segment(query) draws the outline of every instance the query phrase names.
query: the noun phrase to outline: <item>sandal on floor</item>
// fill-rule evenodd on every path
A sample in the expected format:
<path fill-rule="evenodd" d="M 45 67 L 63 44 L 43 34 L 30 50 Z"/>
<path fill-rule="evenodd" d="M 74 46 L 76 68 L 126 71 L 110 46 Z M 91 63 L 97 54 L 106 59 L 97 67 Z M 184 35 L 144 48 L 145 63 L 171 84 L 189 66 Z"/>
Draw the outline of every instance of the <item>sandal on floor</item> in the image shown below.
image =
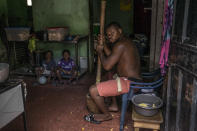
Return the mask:
<path fill-rule="evenodd" d="M 93 114 L 89 114 L 84 116 L 84 120 L 90 122 L 94 124 L 100 124 L 101 122 L 102 121 L 98 121 L 94 119 L 94 115 Z"/>

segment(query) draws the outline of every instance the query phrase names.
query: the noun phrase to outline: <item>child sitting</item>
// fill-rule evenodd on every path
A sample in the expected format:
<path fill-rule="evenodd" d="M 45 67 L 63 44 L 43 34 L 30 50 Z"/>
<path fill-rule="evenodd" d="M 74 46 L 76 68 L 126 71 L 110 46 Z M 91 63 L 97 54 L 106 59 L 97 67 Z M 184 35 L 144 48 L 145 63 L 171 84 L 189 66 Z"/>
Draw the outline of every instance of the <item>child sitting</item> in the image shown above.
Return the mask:
<path fill-rule="evenodd" d="M 53 59 L 53 52 L 49 50 L 45 52 L 45 60 L 43 60 L 42 65 L 41 67 L 37 67 L 35 70 L 37 77 L 38 78 L 41 76 L 39 75 L 44 75 L 48 76 L 48 80 L 46 81 L 50 82 L 51 77 L 54 76 L 55 72 L 56 64 L 54 60 Z"/>
<path fill-rule="evenodd" d="M 70 78 L 68 82 L 71 83 L 71 82 L 77 75 L 76 67 L 74 62 L 73 59 L 70 58 L 70 51 L 68 50 L 64 50 L 62 53 L 63 57 L 58 63 L 57 76 L 61 84 L 65 84 L 64 83 L 62 80 L 62 76 L 69 76 Z"/>

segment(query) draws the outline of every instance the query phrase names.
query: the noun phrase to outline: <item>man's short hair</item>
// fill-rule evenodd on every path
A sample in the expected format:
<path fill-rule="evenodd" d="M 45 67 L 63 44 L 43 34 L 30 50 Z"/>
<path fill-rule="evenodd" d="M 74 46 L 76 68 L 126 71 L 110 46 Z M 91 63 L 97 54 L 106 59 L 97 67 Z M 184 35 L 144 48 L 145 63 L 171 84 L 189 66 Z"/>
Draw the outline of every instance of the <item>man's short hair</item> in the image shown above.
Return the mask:
<path fill-rule="evenodd" d="M 67 52 L 70 56 L 70 51 L 66 49 L 64 51 L 63 49 L 62 55 L 65 55 L 63 54 Z"/>
<path fill-rule="evenodd" d="M 107 29 L 111 27 L 114 27 L 119 29 L 123 29 L 122 28 L 118 22 L 112 22 L 106 26 L 106 30 Z"/>

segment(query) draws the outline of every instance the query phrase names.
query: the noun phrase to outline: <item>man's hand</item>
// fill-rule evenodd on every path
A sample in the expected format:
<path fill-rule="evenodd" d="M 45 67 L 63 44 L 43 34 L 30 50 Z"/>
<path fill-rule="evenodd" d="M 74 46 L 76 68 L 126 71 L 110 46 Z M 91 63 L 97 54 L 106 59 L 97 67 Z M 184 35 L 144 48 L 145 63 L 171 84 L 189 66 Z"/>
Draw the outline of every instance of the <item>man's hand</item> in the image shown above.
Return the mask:
<path fill-rule="evenodd" d="M 98 44 L 104 45 L 105 43 L 105 36 L 101 36 L 99 33 L 98 38 Z M 101 42 L 102 42 L 102 43 L 101 44 Z"/>
<path fill-rule="evenodd" d="M 105 43 L 105 36 L 101 36 L 99 33 L 98 37 L 97 46 L 96 47 L 96 51 L 99 53 L 103 52 L 104 47 Z"/>
<path fill-rule="evenodd" d="M 97 45 L 96 50 L 98 53 L 102 53 L 103 52 L 104 46 L 102 45 Z"/>

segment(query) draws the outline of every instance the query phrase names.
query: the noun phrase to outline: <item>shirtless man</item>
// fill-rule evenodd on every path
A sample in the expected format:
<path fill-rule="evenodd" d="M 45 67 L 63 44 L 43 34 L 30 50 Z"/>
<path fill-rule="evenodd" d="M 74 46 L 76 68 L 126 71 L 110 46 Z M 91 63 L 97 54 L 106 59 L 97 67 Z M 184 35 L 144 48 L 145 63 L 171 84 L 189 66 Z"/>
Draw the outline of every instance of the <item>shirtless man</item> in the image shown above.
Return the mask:
<path fill-rule="evenodd" d="M 131 80 L 137 79 L 141 79 L 140 74 L 140 60 L 137 48 L 136 47 L 132 42 L 131 40 L 123 36 L 123 32 L 122 29 L 118 23 L 113 22 L 107 26 L 106 30 L 106 34 L 109 41 L 109 42 L 113 44 L 112 47 L 112 51 L 108 50 L 105 46 L 99 45 L 97 46 L 96 50 L 100 58 L 102 65 L 105 70 L 110 70 L 114 66 L 116 66 L 117 73 L 119 77 L 119 80 L 111 80 L 104 82 L 102 82 L 96 85 L 92 85 L 89 89 L 90 94 L 99 109 L 101 110 L 102 114 L 93 114 L 95 115 L 90 114 L 83 117 L 87 121 L 98 124 L 104 121 L 112 119 L 112 117 L 107 108 L 104 102 L 104 97 L 122 95 L 120 94 L 126 93 L 129 91 L 129 87 Z M 105 56 L 104 51 L 104 49 L 106 53 L 107 52 Z M 101 38 L 99 39 L 103 39 L 105 38 Z"/>

